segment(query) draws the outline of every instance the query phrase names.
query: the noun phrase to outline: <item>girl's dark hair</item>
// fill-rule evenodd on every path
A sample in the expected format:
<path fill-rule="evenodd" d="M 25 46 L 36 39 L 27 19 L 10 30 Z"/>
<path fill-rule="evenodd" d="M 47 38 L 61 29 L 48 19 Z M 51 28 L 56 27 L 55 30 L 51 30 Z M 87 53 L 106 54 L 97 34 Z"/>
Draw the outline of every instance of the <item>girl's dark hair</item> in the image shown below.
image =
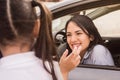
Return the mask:
<path fill-rule="evenodd" d="M 67 31 L 68 24 L 72 21 L 73 22 L 77 24 L 79 28 L 80 27 L 90 38 L 91 34 L 94 38 L 93 41 L 90 42 L 88 49 L 89 50 L 93 49 L 93 47 L 97 44 L 105 45 L 103 43 L 103 42 L 102 38 L 99 33 L 96 27 L 93 22 L 88 16 L 82 15 L 76 15 L 74 16 L 70 19 L 68 20 L 65 27 L 65 31 Z M 67 43 L 67 48 L 71 51 L 70 47 L 69 47 Z"/>
<path fill-rule="evenodd" d="M 0 46 L 4 46 L 3 47 L 7 45 L 11 45 L 11 44 L 16 42 L 14 41 L 20 40 L 24 42 L 25 43 L 31 43 L 31 49 L 34 41 L 33 36 L 33 34 L 32 36 L 34 26 L 38 16 L 36 16 L 36 14 L 34 10 L 34 7 L 39 6 L 39 7 L 41 11 L 39 18 L 40 20 L 40 27 L 38 36 L 36 42 L 34 46 L 35 55 L 43 60 L 43 64 L 45 69 L 52 75 L 53 79 L 53 80 L 57 80 L 57 78 L 54 71 L 53 59 L 55 60 L 57 59 L 52 57 L 57 55 L 57 54 L 53 39 L 52 34 L 51 23 L 52 17 L 51 19 L 51 14 L 48 10 L 43 4 L 39 2 L 39 3 L 34 0 L 0 0 Z M 48 70 L 45 64 L 45 61 L 48 61 L 51 69 L 51 71 Z"/>

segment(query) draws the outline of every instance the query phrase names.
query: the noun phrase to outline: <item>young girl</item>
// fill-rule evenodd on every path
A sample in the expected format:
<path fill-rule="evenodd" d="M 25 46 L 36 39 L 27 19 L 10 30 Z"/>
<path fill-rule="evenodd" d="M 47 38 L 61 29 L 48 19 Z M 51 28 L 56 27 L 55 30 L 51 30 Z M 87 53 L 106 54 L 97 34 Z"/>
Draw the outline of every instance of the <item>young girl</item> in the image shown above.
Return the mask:
<path fill-rule="evenodd" d="M 52 37 L 51 26 L 51 16 L 49 12 L 44 5 L 33 0 L 0 0 L 0 50 L 2 54 L 2 58 L 0 60 L 0 79 L 3 80 L 63 80 L 62 76 L 60 72 L 59 66 L 56 60 L 56 51 Z"/>

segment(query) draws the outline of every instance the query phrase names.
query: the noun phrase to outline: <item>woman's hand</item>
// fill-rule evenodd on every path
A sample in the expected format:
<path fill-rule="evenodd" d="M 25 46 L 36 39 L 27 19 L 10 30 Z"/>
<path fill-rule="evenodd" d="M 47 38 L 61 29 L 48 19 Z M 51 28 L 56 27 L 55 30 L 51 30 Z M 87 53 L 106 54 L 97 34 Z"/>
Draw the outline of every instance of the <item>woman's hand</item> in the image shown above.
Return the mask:
<path fill-rule="evenodd" d="M 81 58 L 79 54 L 80 54 L 81 48 L 81 46 L 77 47 L 79 48 L 76 47 L 74 48 L 71 54 L 67 56 L 68 52 L 67 48 L 66 51 L 65 51 L 60 59 L 59 63 L 62 74 L 64 78 L 64 80 L 67 80 L 68 74 L 71 70 L 72 70 L 77 66 L 79 65 L 80 61 Z"/>

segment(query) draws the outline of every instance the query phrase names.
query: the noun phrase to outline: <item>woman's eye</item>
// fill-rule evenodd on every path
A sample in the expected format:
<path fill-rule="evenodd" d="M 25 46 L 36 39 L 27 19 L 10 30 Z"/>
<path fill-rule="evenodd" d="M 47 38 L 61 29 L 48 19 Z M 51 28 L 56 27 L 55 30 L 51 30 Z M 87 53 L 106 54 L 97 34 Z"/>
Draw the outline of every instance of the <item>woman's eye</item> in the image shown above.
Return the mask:
<path fill-rule="evenodd" d="M 77 33 L 77 35 L 81 35 L 83 33 Z"/>

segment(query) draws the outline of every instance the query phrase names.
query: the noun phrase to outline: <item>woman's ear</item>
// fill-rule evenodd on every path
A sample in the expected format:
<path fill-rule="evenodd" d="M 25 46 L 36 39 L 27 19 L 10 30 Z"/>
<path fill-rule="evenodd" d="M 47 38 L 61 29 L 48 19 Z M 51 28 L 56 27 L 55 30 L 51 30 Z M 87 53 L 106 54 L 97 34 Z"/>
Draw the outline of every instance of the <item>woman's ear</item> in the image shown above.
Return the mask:
<path fill-rule="evenodd" d="M 92 35 L 90 35 L 90 41 L 93 41 L 94 40 L 94 36 Z"/>
<path fill-rule="evenodd" d="M 33 35 L 35 38 L 38 37 L 40 26 L 40 20 L 38 18 L 35 22 L 35 25 L 33 31 Z"/>

